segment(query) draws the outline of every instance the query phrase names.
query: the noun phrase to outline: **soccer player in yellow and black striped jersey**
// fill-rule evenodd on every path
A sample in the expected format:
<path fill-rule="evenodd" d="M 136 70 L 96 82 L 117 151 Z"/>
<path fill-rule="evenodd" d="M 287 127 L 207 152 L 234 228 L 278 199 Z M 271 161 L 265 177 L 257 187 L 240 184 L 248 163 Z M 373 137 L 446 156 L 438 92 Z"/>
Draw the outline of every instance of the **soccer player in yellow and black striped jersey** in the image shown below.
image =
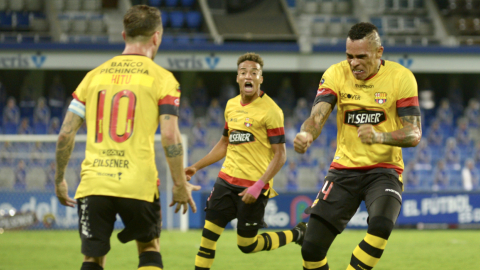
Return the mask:
<path fill-rule="evenodd" d="M 237 244 L 240 250 L 245 253 L 253 253 L 264 250 L 274 250 L 293 241 L 302 244 L 305 227 L 305 223 L 299 223 L 294 229 L 281 232 L 270 232 L 257 235 L 258 229 L 264 227 L 263 217 L 268 198 L 278 195 L 273 189 L 273 178 L 285 163 L 286 159 L 283 112 L 269 96 L 259 89 L 263 79 L 262 73 L 263 61 L 259 55 L 252 53 L 248 53 L 241 56 L 238 60 L 237 80 L 240 90 L 240 95 L 228 101 L 225 111 L 225 126 L 223 135 L 210 153 L 190 167 L 185 169 L 188 178 L 194 175 L 197 171 L 226 157 L 211 194 L 207 202 L 205 226 L 203 230 L 200 248 L 195 260 L 195 270 L 202 270 L 211 269 L 215 256 L 216 244 L 227 223 L 237 217 Z"/>
<path fill-rule="evenodd" d="M 412 72 L 397 63 L 381 60 L 383 50 L 377 28 L 369 23 L 358 23 L 350 29 L 346 44 L 346 60 L 332 66 L 323 74 L 314 104 L 311 115 L 303 124 L 294 141 L 295 150 L 300 153 L 305 153 L 312 141 L 318 137 L 333 107 L 337 104 L 337 149 L 323 187 L 313 204 L 306 212 L 311 214 L 302 248 L 303 264 L 304 269 L 329 270 L 326 254 L 336 235 L 342 232 L 364 199 L 369 214 L 367 235 L 355 249 L 352 255 L 348 270 L 370 270 L 377 264 L 384 250 L 401 208 L 403 184 L 401 175 L 404 167 L 401 147 L 415 147 L 421 138 L 420 110 L 418 104 L 417 85 Z"/>
<path fill-rule="evenodd" d="M 104 268 L 106 255 L 110 248 L 110 240 L 117 214 L 121 217 L 126 228 L 117 235 L 122 244 L 136 239 L 139 256 L 138 270 L 158 270 L 163 268 L 162 260 L 159 250 L 159 239 L 161 228 L 161 212 L 158 188 L 159 182 L 155 165 L 154 134 L 160 122 L 163 144 L 174 183 L 172 206 L 176 204 L 176 213 L 182 208 L 186 213 L 189 203 L 195 213 L 196 207 L 191 196 L 191 192 L 200 188 L 187 183 L 183 168 L 183 149 L 177 122 L 180 93 L 179 85 L 172 73 L 155 64 L 153 60 L 161 43 L 162 27 L 160 12 L 156 8 L 140 5 L 129 9 L 125 15 L 123 35 L 126 45 L 122 55 L 113 58 L 88 73 L 73 94 L 74 99 L 70 105 L 59 135 L 56 152 L 57 169 L 55 179 L 57 197 L 63 205 L 73 207 L 77 202 L 69 197 L 67 184 L 64 178 L 65 170 L 74 146 L 75 134 L 82 123 L 86 120 L 87 130 L 86 156 L 82 164 L 81 179 L 75 197 L 78 201 L 79 229 L 84 257 L 81 270 L 100 270 Z"/>

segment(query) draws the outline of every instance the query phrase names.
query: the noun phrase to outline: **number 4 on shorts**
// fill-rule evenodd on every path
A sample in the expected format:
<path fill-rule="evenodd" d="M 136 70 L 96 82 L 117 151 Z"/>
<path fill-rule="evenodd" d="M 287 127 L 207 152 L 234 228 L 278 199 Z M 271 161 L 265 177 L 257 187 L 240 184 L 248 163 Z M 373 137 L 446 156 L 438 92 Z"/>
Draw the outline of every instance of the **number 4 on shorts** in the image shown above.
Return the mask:
<path fill-rule="evenodd" d="M 326 200 L 328 196 L 329 195 L 334 183 L 329 181 L 325 181 L 325 183 L 323 187 L 321 192 L 325 195 L 323 198 L 323 200 Z"/>

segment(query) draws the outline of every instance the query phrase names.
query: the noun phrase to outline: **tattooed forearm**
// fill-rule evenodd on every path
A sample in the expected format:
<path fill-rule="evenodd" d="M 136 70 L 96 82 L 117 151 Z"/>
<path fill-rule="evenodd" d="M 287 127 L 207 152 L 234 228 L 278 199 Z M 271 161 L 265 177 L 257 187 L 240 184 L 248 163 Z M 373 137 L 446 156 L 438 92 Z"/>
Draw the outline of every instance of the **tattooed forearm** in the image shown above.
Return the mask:
<path fill-rule="evenodd" d="M 57 185 L 62 182 L 64 178 L 64 174 L 74 147 L 75 139 L 75 135 L 77 131 L 83 122 L 83 119 L 73 113 L 69 112 L 66 116 L 61 128 L 58 139 L 56 147 L 56 168 L 55 181 Z"/>
<path fill-rule="evenodd" d="M 170 158 L 178 157 L 183 155 L 183 145 L 180 143 L 179 143 L 175 145 L 171 145 L 164 147 L 165 153 L 166 156 Z"/>
<path fill-rule="evenodd" d="M 400 118 L 404 126 L 403 128 L 392 132 L 386 133 L 382 133 L 382 143 L 389 145 L 403 147 L 414 147 L 420 142 L 422 135 L 421 123 L 420 116 L 406 116 Z"/>
<path fill-rule="evenodd" d="M 316 105 L 312 108 L 311 116 L 305 121 L 301 127 L 301 131 L 309 132 L 312 136 L 314 141 L 320 134 L 326 121 L 332 110 L 332 105 L 326 102 L 321 102 Z"/>

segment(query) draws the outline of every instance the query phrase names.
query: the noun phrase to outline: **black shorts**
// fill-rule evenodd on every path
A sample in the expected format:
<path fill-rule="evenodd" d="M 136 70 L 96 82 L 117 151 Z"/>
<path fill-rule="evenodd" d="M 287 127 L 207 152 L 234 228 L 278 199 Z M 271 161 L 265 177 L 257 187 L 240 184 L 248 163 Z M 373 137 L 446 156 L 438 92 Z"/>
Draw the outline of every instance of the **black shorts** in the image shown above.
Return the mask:
<path fill-rule="evenodd" d="M 160 237 L 161 227 L 161 209 L 159 199 L 157 199 L 153 202 L 149 202 L 140 200 L 107 196 L 87 196 L 78 200 L 79 231 L 82 243 L 82 253 L 87 256 L 94 257 L 98 257 L 106 255 L 110 249 L 110 238 L 113 231 L 117 213 L 119 214 L 125 227 L 117 236 L 120 241 L 124 243 L 134 240 L 146 243 L 156 238 Z"/>
<path fill-rule="evenodd" d="M 378 198 L 382 196 L 392 196 L 402 204 L 402 184 L 395 175 L 379 173 L 359 175 L 351 177 L 335 175 L 329 173 L 325 179 L 324 185 L 318 194 L 312 206 L 306 209 L 304 213 L 318 215 L 335 227 L 339 233 L 343 231 L 352 217 L 356 212 L 363 199 L 367 208 Z"/>
<path fill-rule="evenodd" d="M 240 230 L 257 230 L 266 227 L 264 220 L 265 207 L 266 207 L 268 201 L 268 197 L 261 193 L 255 203 L 251 204 L 246 204 L 242 201 L 242 197 L 238 195 L 246 188 L 237 188 L 231 187 L 221 183 L 225 181 L 219 178 L 215 184 L 209 197 L 208 197 L 205 210 L 209 215 L 221 220 L 228 222 L 236 218 L 238 219 L 237 228 Z"/>

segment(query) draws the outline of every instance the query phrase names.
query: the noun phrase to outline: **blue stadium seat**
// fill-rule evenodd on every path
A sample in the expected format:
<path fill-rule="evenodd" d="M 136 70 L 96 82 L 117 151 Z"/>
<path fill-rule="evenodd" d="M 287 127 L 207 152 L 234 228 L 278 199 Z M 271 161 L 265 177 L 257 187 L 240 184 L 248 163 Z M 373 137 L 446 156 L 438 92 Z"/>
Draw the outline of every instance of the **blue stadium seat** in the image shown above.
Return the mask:
<path fill-rule="evenodd" d="M 196 0 L 181 0 L 181 5 L 184 7 L 192 7 L 194 5 L 195 1 Z"/>
<path fill-rule="evenodd" d="M 186 45 L 190 44 L 190 37 L 187 35 L 178 35 L 175 40 L 176 40 L 176 44 Z"/>
<path fill-rule="evenodd" d="M 162 0 L 149 0 L 148 3 L 149 6 L 158 7 L 162 4 Z"/>
<path fill-rule="evenodd" d="M 3 125 L 3 130 L 4 134 L 17 134 L 18 129 L 16 124 L 11 123 L 7 123 Z"/>
<path fill-rule="evenodd" d="M 30 13 L 26 12 L 15 12 L 16 22 L 15 29 L 18 30 L 22 31 L 23 30 L 28 30 L 30 27 Z"/>
<path fill-rule="evenodd" d="M 381 17 L 372 17 L 371 19 L 370 17 L 370 22 L 375 25 L 378 29 L 379 30 L 379 34 L 382 35 L 383 33 L 383 21 Z"/>
<path fill-rule="evenodd" d="M 419 187 L 424 190 L 429 190 L 432 188 L 433 182 L 433 178 L 432 171 L 430 170 L 417 170 L 416 173 L 418 177 L 419 181 Z"/>
<path fill-rule="evenodd" d="M 167 27 L 169 25 L 170 21 L 170 14 L 167 12 L 163 12 L 161 13 L 162 23 L 163 27 Z"/>
<path fill-rule="evenodd" d="M 163 35 L 162 39 L 162 43 L 165 44 L 173 44 L 174 42 L 174 37 L 170 35 Z"/>
<path fill-rule="evenodd" d="M 431 161 L 432 164 L 436 164 L 438 160 L 439 160 L 445 157 L 443 155 L 445 150 L 440 147 L 432 146 L 429 145 L 428 147 L 431 153 L 432 160 Z"/>
<path fill-rule="evenodd" d="M 448 170 L 449 177 L 450 181 L 449 182 L 449 186 L 451 189 L 458 190 L 463 188 L 462 177 L 461 170 Z"/>
<path fill-rule="evenodd" d="M 414 147 L 410 147 L 408 148 L 402 148 L 402 155 L 405 162 L 406 163 L 407 163 L 415 158 L 416 150 Z"/>
<path fill-rule="evenodd" d="M 413 0 L 413 9 L 420 9 L 425 7 L 425 5 L 424 0 Z"/>
<path fill-rule="evenodd" d="M 41 123 L 35 123 L 34 126 L 34 133 L 37 134 L 47 134 L 47 124 Z"/>
<path fill-rule="evenodd" d="M 177 0 L 165 0 L 165 6 L 168 7 L 175 7 L 177 6 L 179 1 Z"/>
<path fill-rule="evenodd" d="M 13 28 L 12 19 L 12 13 L 10 12 L 0 12 L 0 30 L 10 30 Z"/>
<path fill-rule="evenodd" d="M 170 26 L 173 28 L 182 28 L 184 24 L 185 18 L 185 14 L 181 11 L 173 11 L 169 13 L 170 21 Z"/>
<path fill-rule="evenodd" d="M 30 36 L 32 35 L 27 36 L 23 35 L 22 36 L 21 42 L 24 43 L 35 43 L 35 36 Z"/>
<path fill-rule="evenodd" d="M 201 25 L 202 15 L 199 11 L 191 11 L 186 13 L 186 17 L 187 27 L 191 29 L 196 29 L 200 28 Z"/>
<path fill-rule="evenodd" d="M 53 42 L 53 40 L 52 36 L 46 35 L 44 36 L 39 36 L 39 38 L 38 42 L 41 43 L 49 43 Z"/>
<path fill-rule="evenodd" d="M 193 35 L 192 42 L 195 44 L 203 44 L 208 43 L 208 39 L 205 36 L 201 35 L 195 35 L 194 37 Z"/>
<path fill-rule="evenodd" d="M 332 140 L 336 139 L 337 134 L 337 130 L 335 125 L 326 123 L 328 124 L 325 124 L 324 128 L 322 132 L 323 133 L 327 136 L 328 143 L 329 142 Z"/>
<path fill-rule="evenodd" d="M 4 36 L 3 42 L 6 43 L 18 43 L 18 35 L 16 34 L 8 34 Z"/>

